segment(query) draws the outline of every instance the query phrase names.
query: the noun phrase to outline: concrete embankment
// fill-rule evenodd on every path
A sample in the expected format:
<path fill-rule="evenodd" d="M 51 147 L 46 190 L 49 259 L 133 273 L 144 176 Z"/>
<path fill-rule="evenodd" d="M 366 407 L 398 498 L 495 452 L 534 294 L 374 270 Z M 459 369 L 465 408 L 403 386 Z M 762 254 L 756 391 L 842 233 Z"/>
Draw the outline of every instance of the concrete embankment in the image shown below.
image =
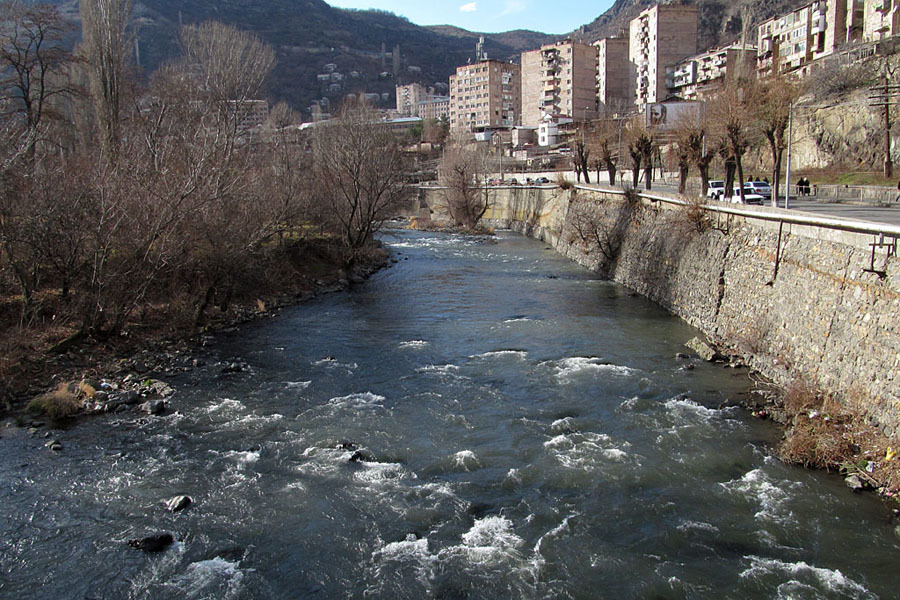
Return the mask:
<path fill-rule="evenodd" d="M 834 226 L 791 223 L 797 213 L 748 208 L 729 214 L 623 195 L 622 191 L 548 188 L 500 188 L 491 190 L 495 203 L 486 216 L 493 225 L 509 227 L 553 245 L 558 252 L 648 297 L 704 332 L 715 343 L 745 357 L 751 367 L 784 386 L 797 379 L 838 396 L 850 407 L 863 413 L 893 439 L 900 438 L 900 316 L 900 273 L 897 256 L 889 256 L 887 246 L 871 247 L 877 236 L 871 233 L 847 231 Z M 436 205 L 439 191 L 422 191 L 419 204 Z"/>

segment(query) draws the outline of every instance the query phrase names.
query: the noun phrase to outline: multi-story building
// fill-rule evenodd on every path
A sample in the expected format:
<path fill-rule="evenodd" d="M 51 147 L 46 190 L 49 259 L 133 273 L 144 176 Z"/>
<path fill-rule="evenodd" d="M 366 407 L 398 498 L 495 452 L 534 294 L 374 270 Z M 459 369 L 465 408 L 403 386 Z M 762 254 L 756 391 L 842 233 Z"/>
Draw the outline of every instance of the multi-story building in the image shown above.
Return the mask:
<path fill-rule="evenodd" d="M 597 47 L 568 40 L 553 44 L 544 45 L 538 50 L 523 52 L 521 56 L 522 74 L 522 125 L 539 126 L 545 114 L 564 115 L 579 120 L 597 118 Z"/>
<path fill-rule="evenodd" d="M 427 92 L 425 87 L 418 83 L 413 83 L 406 85 L 400 85 L 396 86 L 396 107 L 398 115 L 410 117 L 413 116 L 419 116 L 418 112 L 420 103 L 426 99 Z"/>
<path fill-rule="evenodd" d="M 697 52 L 697 44 L 698 10 L 696 6 L 678 5 L 656 5 L 643 11 L 630 22 L 629 41 L 629 64 L 631 85 L 633 92 L 632 99 L 634 104 L 656 103 L 666 99 L 666 68 Z"/>
<path fill-rule="evenodd" d="M 864 0 L 817 0 L 798 8 L 790 13 L 767 20 L 760 24 L 758 30 L 758 45 L 757 68 L 761 77 L 777 71 L 781 73 L 796 71 L 806 72 L 811 61 L 829 56 L 846 43 L 868 39 L 868 6 L 875 1 L 891 2 L 891 0 Z"/>
<path fill-rule="evenodd" d="M 597 48 L 598 54 L 597 86 L 598 108 L 601 114 L 624 111 L 630 103 L 630 82 L 628 61 L 629 45 L 629 39 L 622 37 L 617 37 L 600 39 L 592 44 Z"/>
<path fill-rule="evenodd" d="M 482 131 L 495 128 L 508 128 L 518 124 L 521 104 L 521 70 L 519 65 L 495 60 L 484 60 L 457 68 L 456 74 L 450 77 L 450 93 L 449 108 L 450 128 L 454 131 Z"/>
<path fill-rule="evenodd" d="M 449 119 L 450 105 L 450 100 L 449 96 L 439 96 L 429 95 L 426 100 L 419 103 L 418 111 L 418 115 L 424 119 Z"/>
<path fill-rule="evenodd" d="M 900 0 L 865 0 L 864 7 L 864 39 L 868 41 L 879 41 L 900 34 Z"/>
<path fill-rule="evenodd" d="M 755 47 L 745 47 L 740 44 L 727 47 L 714 49 L 685 59 L 667 68 L 666 87 L 670 95 L 685 100 L 697 100 L 728 82 L 743 78 L 755 77 L 755 70 L 757 51 Z"/>

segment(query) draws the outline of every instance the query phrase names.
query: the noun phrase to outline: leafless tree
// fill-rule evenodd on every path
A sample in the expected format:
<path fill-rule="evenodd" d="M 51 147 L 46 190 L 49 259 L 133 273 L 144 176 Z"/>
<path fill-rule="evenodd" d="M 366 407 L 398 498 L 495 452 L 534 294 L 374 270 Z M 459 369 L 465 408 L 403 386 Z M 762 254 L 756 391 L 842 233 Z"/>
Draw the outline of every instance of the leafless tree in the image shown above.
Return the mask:
<path fill-rule="evenodd" d="M 312 156 L 317 192 L 324 202 L 346 249 L 348 264 L 352 264 L 382 225 L 410 195 L 410 187 L 405 183 L 406 159 L 393 134 L 370 107 L 356 102 L 345 102 L 337 118 L 317 125 L 312 131 Z"/>
<path fill-rule="evenodd" d="M 720 146 L 720 153 L 724 158 L 726 166 L 726 179 L 725 198 L 731 197 L 731 187 L 728 180 L 729 169 L 733 165 L 732 173 L 736 173 L 741 202 L 744 202 L 743 175 L 743 157 L 754 141 L 754 127 L 752 103 L 752 95 L 747 82 L 741 81 L 727 86 L 709 103 L 707 113 L 711 128 Z"/>
<path fill-rule="evenodd" d="M 589 133 L 586 142 L 593 156 L 595 156 L 594 163 L 597 169 L 597 179 L 600 180 L 599 171 L 602 168 L 606 170 L 611 185 L 615 185 L 617 168 L 617 151 L 613 151 L 618 139 L 619 127 L 618 120 L 608 119 L 602 119 L 593 122 L 593 126 Z"/>
<path fill-rule="evenodd" d="M 72 92 L 66 71 L 73 57 L 65 44 L 64 37 L 73 27 L 59 16 L 58 9 L 52 5 L 26 5 L 17 0 L 0 3 L 0 82 L 4 92 L 14 100 L 10 106 L 17 114 L 21 115 L 30 138 L 27 153 L 34 163 L 36 144 L 40 136 L 40 130 L 47 117 L 58 117 L 59 113 L 54 110 L 53 101 L 58 97 Z"/>
<path fill-rule="evenodd" d="M 626 127 L 629 154 L 632 160 L 633 172 L 633 187 L 637 188 L 641 166 L 644 170 L 645 189 L 650 190 L 652 186 L 652 161 L 653 153 L 656 147 L 653 132 L 637 120 L 633 120 Z"/>
<path fill-rule="evenodd" d="M 487 190 L 485 176 L 487 155 L 482 148 L 472 145 L 466 145 L 462 140 L 456 140 L 445 149 L 438 170 L 438 179 L 443 188 L 441 192 L 446 210 L 454 223 L 468 229 L 475 229 L 480 221 L 491 205 L 490 195 Z"/>
<path fill-rule="evenodd" d="M 773 203 L 777 201 L 778 190 L 781 182 L 781 170 L 783 154 L 786 146 L 786 133 L 793 104 L 799 99 L 802 91 L 800 84 L 780 76 L 772 76 L 766 79 L 756 82 L 752 89 L 751 115 L 755 124 L 767 141 L 772 159 L 772 175 Z"/>
<path fill-rule="evenodd" d="M 131 45 L 127 30 L 132 8 L 131 0 L 81 0 L 80 7 L 82 26 L 82 39 L 81 54 L 87 65 L 91 92 L 98 125 L 101 147 L 108 160 L 115 160 L 120 136 L 121 115 L 130 57 Z"/>
<path fill-rule="evenodd" d="M 703 113 L 682 113 L 677 120 L 673 129 L 674 139 L 679 149 L 679 163 L 682 159 L 681 153 L 684 153 L 689 165 L 694 165 L 698 170 L 701 180 L 701 196 L 705 197 L 708 189 L 709 175 L 709 167 L 715 155 L 714 151 L 707 148 L 707 132 L 708 126 L 705 121 Z"/>

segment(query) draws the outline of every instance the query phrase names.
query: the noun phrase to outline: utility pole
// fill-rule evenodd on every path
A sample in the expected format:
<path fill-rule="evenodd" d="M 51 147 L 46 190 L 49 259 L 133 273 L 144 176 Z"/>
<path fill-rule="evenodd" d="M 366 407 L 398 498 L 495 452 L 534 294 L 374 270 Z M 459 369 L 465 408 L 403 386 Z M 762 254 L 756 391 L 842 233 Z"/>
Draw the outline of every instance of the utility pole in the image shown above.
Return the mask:
<path fill-rule="evenodd" d="M 891 156 L 891 129 L 892 125 L 891 114 L 891 107 L 897 105 L 898 101 L 894 98 L 900 90 L 900 84 L 892 84 L 887 72 L 884 75 L 884 82 L 882 85 L 869 88 L 869 105 L 872 107 L 881 107 L 883 114 L 884 137 L 883 141 L 884 163 L 884 178 L 891 178 L 893 174 L 893 166 Z"/>
<path fill-rule="evenodd" d="M 786 173 L 785 182 L 785 209 L 789 209 L 790 185 L 791 163 L 792 129 L 793 111 L 794 104 L 792 101 L 789 105 L 788 141 L 787 148 Z M 773 195 L 773 206 L 777 207 L 777 202 L 778 190 L 775 188 Z"/>

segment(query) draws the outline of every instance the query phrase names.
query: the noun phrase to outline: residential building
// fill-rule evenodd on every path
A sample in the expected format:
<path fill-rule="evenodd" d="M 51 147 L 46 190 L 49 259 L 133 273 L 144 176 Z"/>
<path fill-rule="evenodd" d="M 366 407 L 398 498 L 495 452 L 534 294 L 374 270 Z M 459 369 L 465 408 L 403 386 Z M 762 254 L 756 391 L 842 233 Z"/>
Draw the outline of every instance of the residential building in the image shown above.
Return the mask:
<path fill-rule="evenodd" d="M 244 100 L 240 101 L 232 100 L 229 104 L 237 123 L 238 130 L 247 130 L 259 127 L 264 124 L 269 114 L 269 108 L 267 100 Z"/>
<path fill-rule="evenodd" d="M 870 20 L 867 11 L 873 0 L 844 0 L 817 0 L 799 7 L 790 13 L 767 20 L 759 25 L 757 67 L 760 77 L 776 72 L 782 73 L 799 71 L 802 75 L 806 73 L 810 62 L 831 55 L 845 44 L 873 38 L 866 37 L 875 33 L 869 31 L 870 24 L 874 27 L 874 18 Z M 899 0 L 880 0 L 888 3 Z"/>
<path fill-rule="evenodd" d="M 864 39 L 868 41 L 879 41 L 900 34 L 900 0 L 865 0 L 864 7 Z"/>
<path fill-rule="evenodd" d="M 633 103 L 639 105 L 659 102 L 666 99 L 666 67 L 677 63 L 687 57 L 696 54 L 698 33 L 698 10 L 696 6 L 678 5 L 656 5 L 643 11 L 630 22 L 629 35 L 629 64 Z"/>
<path fill-rule="evenodd" d="M 484 60 L 471 64 L 458 67 L 455 75 L 450 77 L 450 92 L 449 109 L 450 127 L 452 131 L 482 131 L 495 128 L 509 128 L 519 123 L 521 102 L 521 92 L 520 65 L 495 60 Z"/>
<path fill-rule="evenodd" d="M 552 44 L 544 45 L 538 50 L 523 52 L 521 56 L 522 74 L 522 125 L 539 127 L 545 114 L 567 115 L 573 119 L 583 120 L 597 118 L 597 47 L 567 40 Z"/>
<path fill-rule="evenodd" d="M 754 47 L 745 47 L 738 44 L 727 47 L 714 49 L 685 59 L 667 68 L 666 85 L 669 95 L 685 100 L 697 100 L 728 82 L 743 78 L 755 77 L 755 68 L 758 50 Z"/>
<path fill-rule="evenodd" d="M 629 41 L 626 37 L 602 38 L 592 44 L 597 48 L 598 54 L 597 87 L 598 107 L 600 114 L 605 115 L 624 111 L 630 103 L 630 84 L 628 55 L 629 51 Z"/>
<path fill-rule="evenodd" d="M 447 119 L 449 122 L 450 102 L 450 96 L 441 96 L 429 95 L 426 99 L 419 103 L 418 112 L 417 114 L 424 119 Z"/>
<path fill-rule="evenodd" d="M 425 87 L 418 83 L 413 83 L 406 85 L 397 85 L 395 89 L 396 93 L 396 109 L 399 114 L 403 116 L 419 116 L 418 112 L 420 103 L 425 100 L 427 92 Z"/>

